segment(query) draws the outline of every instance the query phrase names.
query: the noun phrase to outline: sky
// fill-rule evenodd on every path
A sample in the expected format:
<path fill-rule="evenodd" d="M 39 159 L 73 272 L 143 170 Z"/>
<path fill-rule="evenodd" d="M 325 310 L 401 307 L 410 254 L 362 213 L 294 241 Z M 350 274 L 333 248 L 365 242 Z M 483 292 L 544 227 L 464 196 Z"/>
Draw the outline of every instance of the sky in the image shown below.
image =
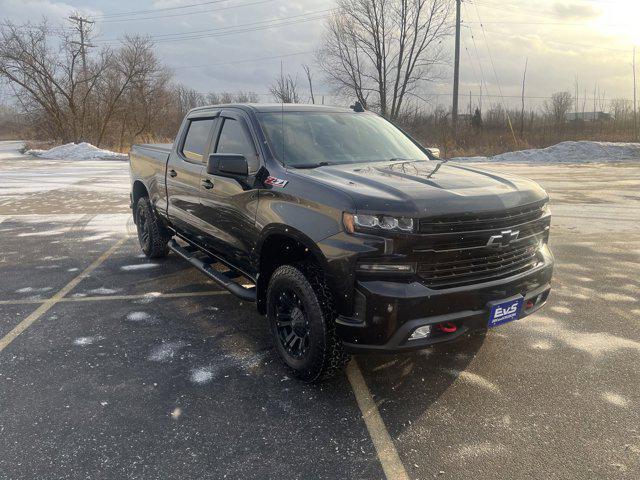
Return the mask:
<path fill-rule="evenodd" d="M 298 77 L 304 96 L 306 89 L 302 64 L 310 64 L 318 97 L 324 95 L 327 103 L 338 103 L 314 62 L 314 50 L 320 45 L 326 16 L 335 5 L 334 0 L 158 0 L 154 1 L 96 0 L 61 1 L 45 0 L 0 0 L 0 19 L 20 23 L 37 20 L 44 16 L 54 25 L 69 25 L 65 19 L 73 10 L 95 19 L 94 49 L 107 45 L 117 46 L 119 37 L 126 33 L 149 35 L 155 39 L 157 52 L 161 59 L 174 70 L 176 80 L 199 91 L 254 91 L 265 101 L 272 100 L 267 87 L 279 73 L 282 61 L 284 71 Z M 526 108 L 539 108 L 552 93 L 565 90 L 575 94 L 577 84 L 580 104 L 586 103 L 585 110 L 593 110 L 595 93 L 597 110 L 607 109 L 611 99 L 618 97 L 633 99 L 632 47 L 640 44 L 640 0 L 464 0 L 462 6 L 460 110 L 464 111 L 479 104 L 481 91 L 483 105 L 501 102 L 508 106 L 519 105 L 524 67 L 527 61 L 526 88 Z M 442 67 L 439 80 L 424 86 L 419 93 L 429 107 L 439 105 L 450 108 L 453 68 L 453 36 L 446 45 L 450 55 L 448 64 Z"/>

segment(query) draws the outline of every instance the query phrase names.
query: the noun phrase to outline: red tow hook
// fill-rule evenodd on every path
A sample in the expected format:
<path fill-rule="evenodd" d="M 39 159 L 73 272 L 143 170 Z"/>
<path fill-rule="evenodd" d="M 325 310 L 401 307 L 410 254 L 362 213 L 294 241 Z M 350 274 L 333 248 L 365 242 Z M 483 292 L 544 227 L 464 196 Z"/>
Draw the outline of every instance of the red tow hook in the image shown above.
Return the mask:
<path fill-rule="evenodd" d="M 444 333 L 453 333 L 457 331 L 458 327 L 454 324 L 450 322 L 443 322 L 445 323 L 440 323 L 435 325 L 436 329 L 437 328 Z"/>

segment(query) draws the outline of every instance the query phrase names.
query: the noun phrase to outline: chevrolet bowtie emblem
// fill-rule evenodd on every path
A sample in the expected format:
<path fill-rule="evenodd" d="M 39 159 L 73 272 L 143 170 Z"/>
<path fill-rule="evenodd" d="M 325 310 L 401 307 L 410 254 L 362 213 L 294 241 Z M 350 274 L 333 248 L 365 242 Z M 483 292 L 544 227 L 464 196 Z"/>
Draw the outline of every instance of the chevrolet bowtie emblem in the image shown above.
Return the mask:
<path fill-rule="evenodd" d="M 492 247 L 505 247 L 509 245 L 513 241 L 517 239 L 520 231 L 505 230 L 498 235 L 494 235 L 490 237 L 487 243 L 487 246 Z"/>

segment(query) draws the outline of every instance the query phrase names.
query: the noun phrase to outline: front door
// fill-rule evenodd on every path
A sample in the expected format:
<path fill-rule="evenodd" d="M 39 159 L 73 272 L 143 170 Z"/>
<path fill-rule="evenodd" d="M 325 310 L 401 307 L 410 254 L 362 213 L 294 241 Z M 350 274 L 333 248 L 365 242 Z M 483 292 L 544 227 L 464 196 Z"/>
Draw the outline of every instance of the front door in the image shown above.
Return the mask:
<path fill-rule="evenodd" d="M 246 120 L 241 114 L 230 111 L 222 111 L 220 118 L 219 132 L 212 151 L 218 153 L 241 154 L 247 159 L 249 174 L 246 182 L 217 175 L 210 175 L 203 170 L 202 179 L 207 188 L 202 191 L 201 201 L 202 205 L 202 217 L 209 247 L 230 263 L 251 275 L 255 274 L 250 258 L 254 249 L 257 236 L 255 221 L 258 199 L 258 190 L 252 187 L 255 176 L 260 166 L 260 162 L 253 136 Z"/>
<path fill-rule="evenodd" d="M 208 155 L 215 125 L 217 118 L 192 118 L 185 126 L 186 131 L 176 146 L 176 151 L 171 154 L 167 167 L 168 213 L 169 219 L 179 231 L 187 236 L 197 240 L 202 236 L 202 221 L 200 217 L 201 204 L 200 197 L 202 190 L 202 174 L 205 167 L 205 159 Z"/>

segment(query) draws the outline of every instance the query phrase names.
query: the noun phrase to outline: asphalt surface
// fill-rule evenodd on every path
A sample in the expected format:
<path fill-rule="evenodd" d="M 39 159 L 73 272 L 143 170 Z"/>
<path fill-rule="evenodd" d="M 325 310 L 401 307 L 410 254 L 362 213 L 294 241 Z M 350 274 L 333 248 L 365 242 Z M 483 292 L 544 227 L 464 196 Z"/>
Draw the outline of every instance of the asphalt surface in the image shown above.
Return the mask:
<path fill-rule="evenodd" d="M 273 349 L 264 320 L 251 305 L 238 301 L 172 254 L 163 261 L 150 261 L 140 255 L 129 216 L 127 164 L 113 161 L 93 162 L 42 161 L 18 154 L 18 144 L 0 143 L 0 340 L 44 305 L 50 307 L 0 351 L 0 479 L 240 478 L 308 479 L 313 478 L 384 479 L 383 463 L 373 444 L 378 433 L 367 428 L 355 392 L 345 374 L 319 386 L 302 385 L 286 376 Z M 492 330 L 487 336 L 411 354 L 395 356 L 362 356 L 355 358 L 408 478 L 494 479 L 555 478 L 559 479 L 640 478 L 640 164 L 545 166 L 491 164 L 490 169 L 522 174 L 540 181 L 552 195 L 554 216 L 551 243 L 557 262 L 553 293 L 543 312 Z M 97 266 L 96 259 L 126 236 L 125 242 Z M 71 281 L 75 285 L 61 298 L 49 301 Z M 75 281 L 88 266 L 89 274 Z"/>

